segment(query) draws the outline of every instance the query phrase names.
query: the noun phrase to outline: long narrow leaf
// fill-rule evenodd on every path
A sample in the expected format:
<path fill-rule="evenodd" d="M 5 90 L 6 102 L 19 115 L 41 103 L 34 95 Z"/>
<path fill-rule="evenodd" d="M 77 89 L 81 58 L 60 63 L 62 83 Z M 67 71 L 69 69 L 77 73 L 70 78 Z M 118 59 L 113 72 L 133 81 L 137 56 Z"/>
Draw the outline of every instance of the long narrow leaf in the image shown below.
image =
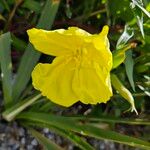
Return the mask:
<path fill-rule="evenodd" d="M 0 56 L 1 72 L 2 82 L 3 86 L 4 100 L 6 108 L 12 103 L 12 70 L 11 53 L 11 37 L 9 31 L 8 33 L 2 34 L 0 37 Z"/>
<path fill-rule="evenodd" d="M 140 2 L 136 0 L 132 0 L 133 3 L 140 9 L 150 18 L 150 14 L 141 4 L 140 6 Z"/>
<path fill-rule="evenodd" d="M 117 68 L 123 61 L 124 63 L 125 57 L 125 52 L 131 48 L 132 46 L 131 44 L 127 44 L 128 41 L 133 37 L 134 33 L 132 29 L 127 25 L 126 24 L 123 32 L 117 42 L 116 46 L 116 50 L 114 51 L 113 52 L 113 69 Z"/>
<path fill-rule="evenodd" d="M 17 115 L 26 108 L 32 104 L 41 97 L 41 94 L 36 94 L 32 96 L 27 98 L 26 99 L 21 101 L 9 108 L 4 112 L 3 112 L 2 116 L 4 116 L 2 117 L 6 119 L 4 120 L 11 121 L 17 116 L 15 115 Z"/>
<path fill-rule="evenodd" d="M 27 84 L 30 79 L 31 73 L 34 67 L 39 59 L 40 55 L 40 53 L 34 50 L 33 46 L 30 44 L 29 44 L 26 49 L 24 54 L 21 60 L 21 61 L 15 81 L 13 88 L 13 99 L 16 100 L 17 100 L 25 88 Z M 47 0 L 47 1 L 44 8 L 38 23 L 37 26 L 37 28 L 48 29 L 50 29 L 54 20 L 59 4 L 59 0 L 56 1 L 52 0 Z"/>
<path fill-rule="evenodd" d="M 44 149 L 45 150 L 63 150 L 63 149 L 52 141 L 43 136 L 42 134 L 33 129 L 29 129 L 29 130 L 34 137 L 37 138 L 38 141 L 43 145 Z"/>
<path fill-rule="evenodd" d="M 126 45 L 128 41 L 132 38 L 134 34 L 133 29 L 132 29 L 126 24 L 124 28 L 124 30 L 120 37 L 119 38 L 116 45 L 116 50 L 121 49 Z"/>
<path fill-rule="evenodd" d="M 82 135 L 94 137 L 98 139 L 105 139 L 116 142 L 124 144 L 145 149 L 150 149 L 150 143 L 147 142 L 142 140 L 124 135 L 117 133 L 113 131 L 104 130 L 87 124 L 85 123 L 75 121 L 70 119 L 66 117 L 66 118 L 63 117 L 50 114 L 38 113 L 30 112 L 26 112 L 28 113 L 23 113 L 18 116 L 17 118 L 20 119 L 24 119 L 30 121 L 34 121 L 40 123 L 56 126 L 56 127 L 71 131 L 73 131 L 82 134 Z"/>
<path fill-rule="evenodd" d="M 131 106 L 129 110 L 131 110 L 132 113 L 134 110 L 137 115 L 138 113 L 135 107 L 134 99 L 131 93 L 122 83 L 116 75 L 112 73 L 111 76 L 111 82 L 115 90 L 118 91 L 121 96 L 129 102 Z"/>
<path fill-rule="evenodd" d="M 132 125 L 149 125 L 150 127 L 150 121 L 147 119 L 131 119 L 123 118 L 125 119 L 119 118 L 118 118 L 110 116 L 101 116 L 97 117 L 85 116 L 77 116 L 75 117 L 68 117 L 71 119 L 83 122 L 101 122 L 112 123 L 116 124 L 115 123 L 127 124 Z"/>
<path fill-rule="evenodd" d="M 135 91 L 135 87 L 133 77 L 133 73 L 134 61 L 132 57 L 132 51 L 130 50 L 126 52 L 125 66 L 126 73 L 130 83 L 133 90 Z"/>
<path fill-rule="evenodd" d="M 69 132 L 66 130 L 64 130 L 62 129 L 51 125 L 39 123 L 38 122 L 34 123 L 36 122 L 30 122 L 32 121 L 23 123 L 23 125 L 26 124 L 33 127 L 37 126 L 35 127 L 39 127 L 46 128 L 44 127 L 48 128 L 54 132 L 55 132 L 60 135 L 64 137 L 65 138 L 66 138 L 72 142 L 77 146 L 83 150 L 94 150 L 94 148 L 83 139 L 81 139 L 83 138 L 79 136 L 74 133 L 73 133 L 69 131 Z"/>
<path fill-rule="evenodd" d="M 143 14 L 141 10 L 142 6 L 143 8 L 143 4 L 142 0 L 132 0 L 131 5 L 130 5 L 134 15 L 137 21 L 137 23 L 141 32 L 141 33 L 144 39 L 144 37 L 145 37 L 143 25 Z"/>

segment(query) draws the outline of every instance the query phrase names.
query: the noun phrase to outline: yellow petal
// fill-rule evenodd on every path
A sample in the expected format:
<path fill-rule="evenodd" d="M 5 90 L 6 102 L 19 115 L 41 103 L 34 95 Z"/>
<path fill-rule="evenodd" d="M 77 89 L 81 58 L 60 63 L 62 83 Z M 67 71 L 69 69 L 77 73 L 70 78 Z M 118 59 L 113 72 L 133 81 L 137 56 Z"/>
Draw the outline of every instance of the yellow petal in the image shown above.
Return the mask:
<path fill-rule="evenodd" d="M 51 31 L 41 30 L 43 29 L 38 29 L 34 28 L 27 31 L 27 32 L 29 36 L 29 40 L 34 46 L 37 50 L 43 53 L 50 55 L 58 56 L 62 55 L 66 55 L 71 53 L 78 49 L 83 43 L 83 36 L 87 36 L 90 35 L 89 33 L 83 30 L 76 27 L 71 27 L 67 29 L 69 30 L 60 29 Z"/>
<path fill-rule="evenodd" d="M 108 26 L 104 26 L 101 33 L 100 34 L 93 37 L 93 43 L 96 49 L 99 51 L 100 55 L 99 55 L 102 59 L 103 62 L 102 63 L 108 70 L 109 71 L 111 70 L 112 66 L 112 54 L 110 50 L 110 46 L 109 41 L 107 37 L 108 31 L 109 30 Z"/>
<path fill-rule="evenodd" d="M 104 68 L 104 71 L 106 69 L 108 73 L 109 73 L 112 67 L 112 55 L 110 51 L 107 47 L 103 47 L 97 48 L 95 46 L 92 42 L 88 42 L 90 43 L 86 43 L 84 47 L 88 53 L 88 56 L 85 57 L 90 61 L 87 62 L 94 62 L 98 63 L 101 67 L 102 68 Z M 98 43 L 102 41 L 98 40 L 97 40 Z M 102 46 L 105 44 L 101 43 Z"/>
<path fill-rule="evenodd" d="M 100 63 L 98 64 L 102 67 L 106 67 L 104 68 L 107 69 L 108 73 L 111 70 L 112 66 L 112 54 L 109 48 L 109 41 L 107 37 L 108 31 L 108 26 L 104 26 L 100 34 L 93 34 L 95 35 L 86 36 L 86 38 L 84 38 L 84 48 L 87 50 L 88 54 L 89 52 L 90 60 L 96 61 L 94 62 Z"/>
<path fill-rule="evenodd" d="M 73 89 L 76 93 L 80 99 L 80 101 L 86 104 L 93 104 L 100 103 L 104 102 L 104 103 L 108 101 L 112 95 L 112 91 L 110 83 L 110 76 L 108 75 L 106 76 L 107 72 L 106 74 L 104 70 L 102 70 L 97 64 L 94 68 L 90 68 L 82 67 L 77 70 L 76 70 L 73 82 Z"/>
<path fill-rule="evenodd" d="M 110 81 L 110 72 L 112 65 L 112 55 L 109 48 L 109 42 L 107 37 L 108 31 L 108 27 L 104 27 L 101 33 L 99 34 L 92 35 L 85 31 L 76 27 L 71 27 L 67 30 L 59 29 L 61 30 L 48 31 L 36 29 L 32 29 L 28 31 L 30 42 L 34 45 L 36 49 L 46 54 L 58 56 L 54 60 L 52 64 L 38 64 L 35 68 L 32 74 L 33 82 L 34 87 L 42 92 L 43 95 L 48 97 L 49 99 L 58 104 L 65 106 L 70 106 L 79 100 L 86 104 L 94 104 L 108 101 L 112 95 L 112 91 Z"/>
<path fill-rule="evenodd" d="M 105 25 L 102 30 L 100 34 L 101 35 L 107 36 L 107 35 L 109 31 L 109 27 L 106 25 Z"/>
<path fill-rule="evenodd" d="M 69 27 L 67 31 L 66 29 L 64 33 L 68 35 L 70 34 L 78 36 L 90 36 L 91 34 L 82 29 L 81 29 L 77 27 Z"/>
<path fill-rule="evenodd" d="M 58 57 L 56 58 L 55 58 L 52 64 L 38 64 L 34 69 L 32 73 L 32 76 L 33 84 L 36 89 L 41 91 L 43 96 L 45 96 L 52 101 L 60 105 L 65 106 L 67 107 L 72 105 L 78 101 L 78 97 L 77 96 L 72 89 L 72 80 L 74 76 L 74 70 L 71 68 L 74 68 L 74 64 L 71 62 L 66 62 L 66 58 L 62 57 Z"/>

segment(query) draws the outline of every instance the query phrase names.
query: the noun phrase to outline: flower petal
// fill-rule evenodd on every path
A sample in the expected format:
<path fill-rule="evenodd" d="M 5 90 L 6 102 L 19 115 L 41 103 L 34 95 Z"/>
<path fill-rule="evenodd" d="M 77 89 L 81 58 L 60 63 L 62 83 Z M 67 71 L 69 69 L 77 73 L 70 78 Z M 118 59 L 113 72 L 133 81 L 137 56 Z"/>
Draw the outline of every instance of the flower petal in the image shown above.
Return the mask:
<path fill-rule="evenodd" d="M 84 39 L 85 43 L 84 46 L 87 50 L 92 59 L 98 63 L 99 63 L 100 66 L 104 67 L 109 71 L 111 70 L 112 66 L 112 54 L 109 48 L 109 41 L 107 37 L 108 31 L 108 26 L 104 26 L 100 34 L 96 34 L 89 36 Z"/>
<path fill-rule="evenodd" d="M 66 107 L 70 106 L 78 101 L 78 97 L 77 96 L 72 89 L 72 80 L 74 76 L 74 70 L 72 69 L 74 66 L 74 64 L 70 62 L 66 62 L 66 58 L 62 57 L 58 57 L 56 58 L 55 58 L 52 64 L 43 64 L 39 63 L 34 69 L 32 73 L 33 84 L 35 88 L 41 91 L 43 96 L 45 96 L 53 102 Z"/>
<path fill-rule="evenodd" d="M 86 104 L 93 104 L 100 103 L 104 102 L 104 103 L 108 101 L 112 95 L 112 91 L 110 83 L 110 76 L 108 75 L 106 76 L 107 72 L 106 74 L 104 70 L 102 70 L 98 65 L 93 68 L 85 68 L 83 67 L 77 70 L 76 69 L 75 76 L 73 82 L 73 89 L 76 93 L 80 99 L 80 101 Z"/>
<path fill-rule="evenodd" d="M 113 63 L 112 58 L 112 54 L 110 50 L 110 46 L 109 41 L 107 37 L 108 32 L 109 28 L 108 26 L 104 26 L 101 32 L 97 37 L 93 38 L 93 42 L 95 46 L 95 48 L 101 52 L 101 57 L 105 60 L 102 62 L 105 62 L 106 66 L 106 68 L 110 71 L 112 67 L 112 61 Z"/>
<path fill-rule="evenodd" d="M 112 65 L 112 55 L 109 48 L 109 42 L 107 37 L 108 31 L 108 27 L 104 27 L 101 33 L 99 34 L 92 35 L 85 31 L 76 27 L 71 27 L 66 30 L 61 29 L 52 31 L 47 31 L 38 29 L 34 29 L 28 30 L 29 38 L 30 42 L 34 45 L 36 49 L 46 54 L 57 56 L 54 60 L 52 64 L 38 64 L 32 73 L 33 83 L 34 87 L 42 92 L 42 95 L 46 96 L 54 102 L 61 105 L 66 106 L 70 106 L 79 100 L 86 104 L 94 104 L 108 101 L 112 95 L 112 91 L 110 81 L 110 72 Z"/>
<path fill-rule="evenodd" d="M 83 30 L 76 27 L 71 27 L 67 29 L 69 30 L 60 29 L 51 31 L 41 30 L 43 29 L 38 29 L 34 28 L 27 31 L 27 34 L 28 32 L 30 42 L 32 43 L 37 50 L 43 53 L 50 55 L 58 56 L 63 55 L 69 54 L 73 52 L 79 48 L 83 43 L 83 38 L 80 37 L 91 35 L 89 33 Z"/>

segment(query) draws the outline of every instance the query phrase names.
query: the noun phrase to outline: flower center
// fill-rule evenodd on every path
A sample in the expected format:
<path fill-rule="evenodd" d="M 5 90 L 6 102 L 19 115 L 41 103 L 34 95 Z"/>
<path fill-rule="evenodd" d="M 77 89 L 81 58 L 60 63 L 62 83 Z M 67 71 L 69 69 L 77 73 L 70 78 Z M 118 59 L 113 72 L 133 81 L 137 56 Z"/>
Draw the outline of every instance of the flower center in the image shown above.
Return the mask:
<path fill-rule="evenodd" d="M 87 57 L 88 52 L 87 51 L 85 48 L 80 48 L 82 49 L 78 49 L 74 52 L 73 57 L 72 57 L 76 64 L 76 67 L 80 67 L 84 65 L 82 64 L 85 64 L 85 60 L 87 63 L 88 58 Z"/>

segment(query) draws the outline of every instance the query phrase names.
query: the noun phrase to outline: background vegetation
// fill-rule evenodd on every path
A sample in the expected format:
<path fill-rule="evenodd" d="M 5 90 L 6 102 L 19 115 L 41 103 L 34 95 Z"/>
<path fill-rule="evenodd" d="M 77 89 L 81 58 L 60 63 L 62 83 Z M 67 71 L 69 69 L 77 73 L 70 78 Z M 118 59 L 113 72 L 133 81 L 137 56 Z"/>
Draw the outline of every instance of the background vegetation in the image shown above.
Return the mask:
<path fill-rule="evenodd" d="M 147 142 L 150 140 L 150 119 L 150 99 L 150 94 L 149 90 L 150 82 L 150 33 L 150 4 L 149 0 L 88 0 L 13 0 L 0 0 L 0 58 L 1 72 L 0 87 L 2 92 L 1 101 L 1 112 L 4 120 L 10 122 L 17 121 L 22 126 L 28 129 L 31 134 L 38 139 L 45 149 L 63 149 L 42 135 L 38 129 L 46 127 L 63 137 L 68 139 L 78 147 L 85 150 L 94 149 L 93 144 L 88 143 L 88 137 L 108 140 L 144 149 L 150 149 L 150 143 Z M 110 44 L 110 48 L 113 54 L 114 62 L 112 73 L 112 84 L 114 88 L 114 95 L 107 104 L 85 105 L 78 103 L 70 108 L 64 108 L 54 104 L 39 93 L 33 89 L 31 80 L 30 79 L 32 70 L 38 61 L 43 62 L 51 62 L 53 58 L 36 52 L 32 46 L 28 42 L 28 38 L 26 32 L 29 28 L 35 27 L 49 30 L 50 29 L 66 28 L 70 26 L 77 26 L 91 33 L 99 33 L 102 27 L 107 24 L 110 28 L 109 36 Z M 127 111 L 130 106 L 134 107 L 134 103 L 139 115 L 134 112 Z M 121 85 L 127 91 L 125 92 L 121 91 Z"/>

